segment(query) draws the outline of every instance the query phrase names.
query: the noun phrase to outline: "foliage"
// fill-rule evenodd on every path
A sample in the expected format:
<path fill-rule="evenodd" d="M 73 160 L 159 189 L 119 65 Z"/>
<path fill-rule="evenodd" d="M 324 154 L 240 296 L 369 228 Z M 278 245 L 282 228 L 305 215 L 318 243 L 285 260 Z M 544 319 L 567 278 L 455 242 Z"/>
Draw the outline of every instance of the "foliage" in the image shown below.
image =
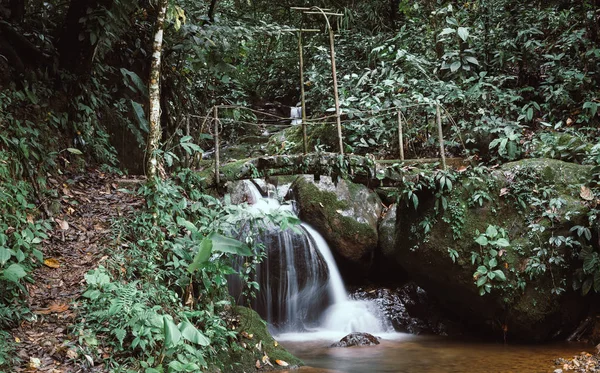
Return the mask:
<path fill-rule="evenodd" d="M 484 295 L 490 293 L 495 284 L 499 282 L 505 282 L 507 279 L 502 269 L 498 268 L 499 262 L 505 251 L 510 245 L 506 231 L 493 225 L 489 225 L 484 233 L 475 232 L 476 236 L 475 241 L 480 247 L 480 252 L 472 252 L 471 261 L 473 265 L 478 265 L 477 269 L 473 275 L 476 284 L 479 289 L 479 294 Z"/>

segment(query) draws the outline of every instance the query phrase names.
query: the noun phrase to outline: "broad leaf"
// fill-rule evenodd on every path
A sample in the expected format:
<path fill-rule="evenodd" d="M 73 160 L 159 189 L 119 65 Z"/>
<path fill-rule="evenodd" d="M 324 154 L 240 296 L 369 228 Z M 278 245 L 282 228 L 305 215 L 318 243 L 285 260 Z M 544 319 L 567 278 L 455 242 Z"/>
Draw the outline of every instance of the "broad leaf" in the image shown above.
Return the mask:
<path fill-rule="evenodd" d="M 24 269 L 21 265 L 17 264 L 12 264 L 4 270 L 3 273 L 4 278 L 9 281 L 16 282 L 17 282 L 22 278 L 26 276 L 26 273 Z"/>
<path fill-rule="evenodd" d="M 184 339 L 190 342 L 203 346 L 207 346 L 210 344 L 210 340 L 202 333 L 191 323 L 186 320 L 179 324 L 179 329 Z"/>
<path fill-rule="evenodd" d="M 496 270 L 492 272 L 497 276 L 495 277 L 501 281 L 506 281 L 506 277 L 502 270 Z"/>
<path fill-rule="evenodd" d="M 248 246 L 237 240 L 230 238 L 224 236 L 215 232 L 213 232 L 208 236 L 212 241 L 213 250 L 219 252 L 227 253 L 231 253 L 243 256 L 249 256 L 253 255 L 253 253 Z"/>
<path fill-rule="evenodd" d="M 482 246 L 487 246 L 488 244 L 488 238 L 483 235 L 481 235 L 475 239 L 475 242 Z"/>
<path fill-rule="evenodd" d="M 163 318 L 164 327 L 165 345 L 168 347 L 172 347 L 178 344 L 181 339 L 182 335 L 176 324 L 175 324 L 170 316 L 165 315 Z"/>
<path fill-rule="evenodd" d="M 205 238 L 201 241 L 199 249 L 194 258 L 193 262 L 189 265 L 188 270 L 191 274 L 193 272 L 205 264 L 209 259 L 212 253 L 213 241 L 209 238 Z"/>
<path fill-rule="evenodd" d="M 469 32 L 467 28 L 463 27 L 458 27 L 457 32 L 458 36 L 464 41 L 466 41 L 469 35 Z"/>

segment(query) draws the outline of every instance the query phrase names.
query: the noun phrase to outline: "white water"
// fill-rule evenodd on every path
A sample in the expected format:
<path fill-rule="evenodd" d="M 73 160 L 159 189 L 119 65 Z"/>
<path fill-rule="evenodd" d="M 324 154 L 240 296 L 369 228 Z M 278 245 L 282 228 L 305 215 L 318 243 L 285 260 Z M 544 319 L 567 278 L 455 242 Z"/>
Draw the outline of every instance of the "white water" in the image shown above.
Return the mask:
<path fill-rule="evenodd" d="M 328 292 L 333 303 L 321 313 L 319 325 L 315 328 L 311 328 L 308 334 L 305 329 L 300 333 L 296 330 L 278 335 L 278 339 L 297 340 L 305 337 L 316 338 L 315 332 L 320 338 L 340 338 L 351 332 L 389 333 L 394 330 L 382 314 L 374 302 L 353 300 L 349 299 L 343 281 L 331 250 L 322 235 L 306 223 L 300 224 L 310 237 L 310 251 L 317 250 L 323 258 L 329 273 Z M 298 305 L 297 301 L 299 289 L 296 284 L 294 265 L 291 254 L 286 258 L 287 276 L 294 277 L 293 281 L 288 280 L 286 289 L 281 289 L 286 295 L 286 303 L 288 307 L 284 312 L 288 318 L 296 317 L 303 312 L 297 309 Z M 268 198 L 263 198 L 254 184 L 247 181 L 246 185 L 249 190 L 253 209 L 266 213 L 282 209 L 292 211 L 291 205 L 281 205 L 276 199 Z M 269 286 L 269 279 L 260 284 Z M 282 242 L 286 247 L 281 249 L 288 250 L 287 243 Z M 280 330 L 283 332 L 291 330 Z"/>

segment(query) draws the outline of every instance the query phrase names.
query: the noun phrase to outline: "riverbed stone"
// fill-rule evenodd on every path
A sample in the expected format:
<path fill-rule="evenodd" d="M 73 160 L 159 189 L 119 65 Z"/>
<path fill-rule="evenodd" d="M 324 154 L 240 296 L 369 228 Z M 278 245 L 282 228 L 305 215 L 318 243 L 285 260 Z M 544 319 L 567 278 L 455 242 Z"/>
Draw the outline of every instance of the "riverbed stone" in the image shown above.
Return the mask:
<path fill-rule="evenodd" d="M 312 176 L 297 178 L 291 188 L 292 194 L 296 201 L 300 218 L 322 234 L 335 255 L 343 277 L 348 281 L 359 281 L 366 277 L 371 266 L 378 243 L 378 222 L 382 208 L 381 201 L 376 193 L 365 186 L 340 179 L 336 184 L 328 177 L 322 177 L 316 182 Z"/>
<path fill-rule="evenodd" d="M 590 167 L 548 159 L 528 159 L 506 164 L 491 173 L 455 181 L 453 190 L 448 199 L 449 206 L 442 215 L 435 213 L 436 196 L 430 191 L 418 191 L 419 205 L 418 209 L 402 204 L 398 206 L 395 239 L 395 250 L 384 252 L 386 258 L 399 264 L 418 285 L 422 287 L 450 313 L 480 334 L 507 340 L 543 341 L 564 336 L 574 329 L 587 312 L 590 301 L 572 290 L 572 274 L 581 264 L 571 248 L 550 246 L 549 241 L 552 237 L 571 237 L 570 227 L 586 222 L 587 202 L 579 196 L 581 186 L 590 180 Z M 501 270 L 507 280 L 492 279 L 490 293 L 482 296 L 476 283 L 480 276 L 475 274 L 479 265 L 490 263 L 473 263 L 472 255 L 489 255 L 489 247 L 480 246 L 475 240 L 479 232 L 485 232 L 490 225 L 505 229 L 511 245 L 497 249 L 493 270 Z M 541 199 L 544 192 L 551 194 L 553 198 L 560 198 L 560 206 L 554 209 L 531 207 L 534 200 L 525 198 L 524 206 L 519 206 L 520 199 L 527 195 Z M 491 199 L 482 203 L 472 202 L 476 191 L 484 191 Z M 544 272 L 532 273 L 532 265 L 538 259 L 549 268 Z M 530 224 L 540 224 L 545 230 L 531 235 Z M 565 258 L 563 265 L 550 264 L 550 256 Z M 554 221 L 542 217 L 543 213 L 556 215 Z M 430 231 L 424 232 L 425 221 Z"/>
<path fill-rule="evenodd" d="M 380 344 L 379 338 L 372 335 L 368 333 L 358 332 L 348 334 L 339 341 L 331 345 L 331 347 L 342 347 L 365 346 L 372 346 Z"/>

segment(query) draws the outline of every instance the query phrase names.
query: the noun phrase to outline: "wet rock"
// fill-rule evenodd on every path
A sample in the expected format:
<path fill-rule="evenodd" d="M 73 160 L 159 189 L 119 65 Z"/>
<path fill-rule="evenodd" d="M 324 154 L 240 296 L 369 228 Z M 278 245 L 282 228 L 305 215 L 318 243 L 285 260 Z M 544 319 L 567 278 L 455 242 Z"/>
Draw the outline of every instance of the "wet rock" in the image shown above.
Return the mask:
<path fill-rule="evenodd" d="M 571 358 L 560 358 L 555 361 L 555 365 L 562 367 L 554 370 L 554 373 L 571 372 L 585 373 L 600 372 L 600 356 L 591 354 L 586 352 L 580 352 L 582 353 Z"/>
<path fill-rule="evenodd" d="M 547 159 L 527 159 L 506 164 L 489 175 L 487 179 L 469 180 L 468 188 L 454 188 L 447 198 L 449 205 L 443 215 L 430 222 L 427 233 L 420 224 L 435 215 L 436 198 L 432 191 L 420 191 L 418 209 L 401 205 L 397 211 L 396 248 L 384 257 L 400 265 L 417 284 L 426 290 L 429 296 L 436 299 L 444 309 L 474 331 L 501 339 L 528 341 L 541 341 L 565 337 L 574 330 L 582 319 L 586 317 L 590 301 L 572 290 L 570 285 L 573 268 L 581 267 L 581 262 L 564 246 L 556 250 L 566 262 L 561 266 L 548 264 L 552 269 L 530 276 L 527 270 L 532 257 L 536 257 L 536 248 L 548 244 L 553 236 L 571 237 L 570 227 L 584 225 L 588 207 L 579 195 L 581 185 L 590 180 L 590 167 Z M 554 213 L 556 217 L 550 226 L 534 238 L 528 237 L 530 221 L 550 224 L 547 218 L 540 220 L 543 212 L 529 206 L 519 207 L 517 201 L 520 196 L 530 194 L 536 195 L 541 188 L 550 188 L 563 203 Z M 474 277 L 478 264 L 471 261 L 472 253 L 495 256 L 494 269 L 502 271 L 507 280 L 491 280 L 490 293 L 481 296 Z M 490 224 L 505 229 L 511 245 L 492 254 L 489 246 L 483 247 L 474 241 L 478 231 L 484 233 Z M 481 205 L 471 203 L 476 190 L 486 190 L 492 200 Z M 450 248 L 456 256 L 450 257 Z M 556 286 L 563 286 L 558 292 Z"/>
<path fill-rule="evenodd" d="M 439 306 L 435 300 L 430 298 L 425 291 L 413 282 L 410 282 L 401 287 L 395 288 L 359 289 L 351 295 L 354 299 L 374 301 L 382 311 L 385 317 L 389 320 L 396 331 L 414 334 L 421 334 L 454 335 L 459 334 L 459 328 L 451 321 L 444 316 L 444 312 Z"/>
<path fill-rule="evenodd" d="M 341 347 L 364 346 L 371 346 L 380 344 L 379 338 L 372 335 L 368 333 L 355 332 L 349 334 L 341 339 L 340 341 L 335 343 L 330 346 L 333 347 Z"/>
<path fill-rule="evenodd" d="M 381 202 L 377 194 L 362 185 L 343 180 L 333 184 L 330 177 L 321 177 L 319 181 L 315 181 L 307 176 L 296 180 L 291 189 L 293 196 L 296 200 L 300 218 L 312 226 L 322 234 L 334 253 L 343 276 L 351 281 L 358 281 L 367 276 L 368 271 L 371 266 L 378 243 L 378 221 L 382 210 Z"/>

